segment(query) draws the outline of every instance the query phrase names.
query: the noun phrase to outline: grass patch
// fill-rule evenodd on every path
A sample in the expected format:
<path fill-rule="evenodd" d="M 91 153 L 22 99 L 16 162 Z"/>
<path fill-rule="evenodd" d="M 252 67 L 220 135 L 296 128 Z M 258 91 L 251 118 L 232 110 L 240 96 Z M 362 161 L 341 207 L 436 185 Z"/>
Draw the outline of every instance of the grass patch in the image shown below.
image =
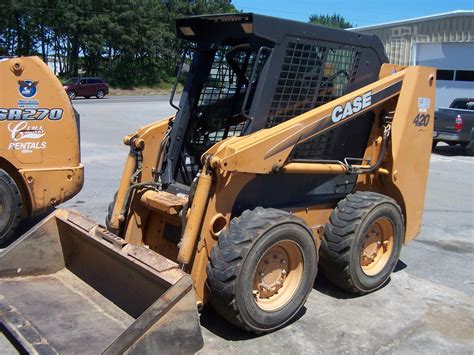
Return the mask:
<path fill-rule="evenodd" d="M 173 83 L 160 83 L 159 85 L 147 87 L 138 87 L 131 89 L 125 89 L 110 87 L 109 90 L 109 95 L 118 96 L 138 96 L 155 95 L 170 94 L 173 87 Z M 181 93 L 183 88 L 184 87 L 179 83 L 176 92 Z"/>

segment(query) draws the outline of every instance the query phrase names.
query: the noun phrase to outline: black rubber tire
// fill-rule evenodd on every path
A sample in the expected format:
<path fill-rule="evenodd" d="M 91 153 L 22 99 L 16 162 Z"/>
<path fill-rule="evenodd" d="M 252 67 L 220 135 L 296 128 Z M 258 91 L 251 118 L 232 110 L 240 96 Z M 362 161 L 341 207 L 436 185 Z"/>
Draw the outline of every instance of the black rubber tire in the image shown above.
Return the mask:
<path fill-rule="evenodd" d="M 474 140 L 471 140 L 471 141 L 464 145 L 463 148 L 465 149 L 466 155 L 470 156 L 474 156 Z"/>
<path fill-rule="evenodd" d="M 3 246 L 9 243 L 13 238 L 21 220 L 22 206 L 22 201 L 20 192 L 15 182 L 4 170 L 0 169 L 0 203 L 3 207 L 0 211 L 0 246 Z"/>
<path fill-rule="evenodd" d="M 109 204 L 108 207 L 108 213 L 106 217 L 105 223 L 107 230 L 108 230 L 118 236 L 120 236 L 120 230 L 111 227 L 110 224 L 111 219 L 115 202 L 117 194 L 117 192 L 115 192 L 113 199 Z"/>
<path fill-rule="evenodd" d="M 401 210 L 395 200 L 379 193 L 360 191 L 348 195 L 338 203 L 330 217 L 330 221 L 326 224 L 320 250 L 320 268 L 331 283 L 351 293 L 364 294 L 376 290 L 385 284 L 389 278 L 398 261 L 405 233 L 404 220 Z M 362 240 L 373 223 L 378 217 L 387 217 L 391 222 L 394 233 L 392 252 L 385 266 L 381 271 L 370 277 L 364 273 L 360 264 L 360 251 Z"/>
<path fill-rule="evenodd" d="M 435 150 L 438 143 L 438 141 L 433 141 L 432 144 L 432 151 L 434 151 Z"/>
<path fill-rule="evenodd" d="M 96 94 L 96 98 L 99 99 L 103 99 L 105 96 L 105 91 L 100 89 L 98 90 L 97 90 Z"/>
<path fill-rule="evenodd" d="M 244 330 L 253 332 L 258 334 L 268 332 L 279 328 L 291 320 L 304 304 L 312 288 L 317 272 L 318 257 L 314 240 L 309 229 L 301 219 L 284 211 L 268 208 L 259 208 L 244 211 L 241 216 L 232 219 L 229 226 L 220 234 L 218 242 L 213 248 L 207 267 L 207 286 L 209 290 L 209 300 L 217 312 L 228 321 Z M 304 266 L 302 279 L 292 298 L 285 304 L 275 311 L 265 311 L 256 305 L 252 292 L 252 284 L 255 270 L 262 255 L 273 245 L 282 240 L 290 240 L 296 244 L 302 253 Z"/>
<path fill-rule="evenodd" d="M 70 100 L 73 100 L 77 98 L 76 92 L 73 90 L 71 90 L 67 92 L 68 96 L 69 96 Z"/>

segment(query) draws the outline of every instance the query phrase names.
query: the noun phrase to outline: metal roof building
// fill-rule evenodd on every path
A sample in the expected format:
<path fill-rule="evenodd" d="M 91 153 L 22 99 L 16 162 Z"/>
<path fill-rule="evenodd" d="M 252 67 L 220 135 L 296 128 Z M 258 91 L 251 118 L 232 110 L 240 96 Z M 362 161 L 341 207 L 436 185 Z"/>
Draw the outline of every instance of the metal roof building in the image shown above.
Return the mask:
<path fill-rule="evenodd" d="M 381 39 L 388 57 L 391 63 L 403 65 L 424 65 L 438 68 L 437 83 L 437 107 L 446 106 L 456 97 L 474 97 L 474 10 L 459 10 L 451 12 L 404 20 L 349 29 L 361 33 L 377 35 Z"/>

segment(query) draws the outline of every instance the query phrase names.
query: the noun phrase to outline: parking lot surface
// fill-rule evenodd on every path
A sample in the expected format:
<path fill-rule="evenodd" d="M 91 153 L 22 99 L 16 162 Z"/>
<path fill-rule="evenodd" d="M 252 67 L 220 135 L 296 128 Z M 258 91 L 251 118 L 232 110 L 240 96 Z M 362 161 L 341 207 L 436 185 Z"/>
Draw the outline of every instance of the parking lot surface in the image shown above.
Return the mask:
<path fill-rule="evenodd" d="M 339 353 L 343 352 L 398 353 L 473 353 L 474 346 L 474 158 L 465 156 L 461 148 L 440 145 L 436 152 L 432 154 L 428 187 L 422 230 L 418 238 L 403 249 L 400 261 L 389 283 L 381 289 L 369 295 L 354 297 L 330 285 L 320 274 L 305 306 L 292 323 L 283 329 L 267 335 L 257 336 L 240 331 L 219 318 L 210 307 L 205 307 L 200 319 L 206 345 L 201 353 Z M 74 209 L 102 223 L 105 218 L 108 204 L 117 188 L 128 149 L 122 143 L 122 138 L 142 126 L 175 113 L 164 96 L 154 97 L 110 97 L 103 100 L 75 100 L 74 105 L 81 115 L 82 160 L 85 166 L 85 186 L 75 198 L 60 206 Z"/>

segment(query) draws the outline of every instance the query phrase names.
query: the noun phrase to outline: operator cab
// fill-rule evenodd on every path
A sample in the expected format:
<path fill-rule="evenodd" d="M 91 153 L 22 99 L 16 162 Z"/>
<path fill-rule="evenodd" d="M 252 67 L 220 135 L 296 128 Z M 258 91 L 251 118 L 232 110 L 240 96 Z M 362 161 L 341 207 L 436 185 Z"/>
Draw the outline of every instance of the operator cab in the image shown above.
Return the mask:
<path fill-rule="evenodd" d="M 320 26 L 248 13 L 191 17 L 176 20 L 176 31 L 178 37 L 189 42 L 189 49 L 183 56 L 180 74 L 184 65 L 189 68 L 175 119 L 172 125 L 160 175 L 163 187 L 178 181 L 189 186 L 202 166 L 201 157 L 210 147 L 222 140 L 234 136 L 246 135 L 262 129 L 273 127 L 377 80 L 381 64 L 388 62 L 381 43 L 377 37 Z M 364 118 L 348 123 L 296 146 L 289 159 L 294 160 L 306 159 L 317 160 L 342 160 L 350 154 L 353 159 L 362 157 L 373 120 L 370 113 Z M 302 190 L 312 190 L 309 185 Z"/>

